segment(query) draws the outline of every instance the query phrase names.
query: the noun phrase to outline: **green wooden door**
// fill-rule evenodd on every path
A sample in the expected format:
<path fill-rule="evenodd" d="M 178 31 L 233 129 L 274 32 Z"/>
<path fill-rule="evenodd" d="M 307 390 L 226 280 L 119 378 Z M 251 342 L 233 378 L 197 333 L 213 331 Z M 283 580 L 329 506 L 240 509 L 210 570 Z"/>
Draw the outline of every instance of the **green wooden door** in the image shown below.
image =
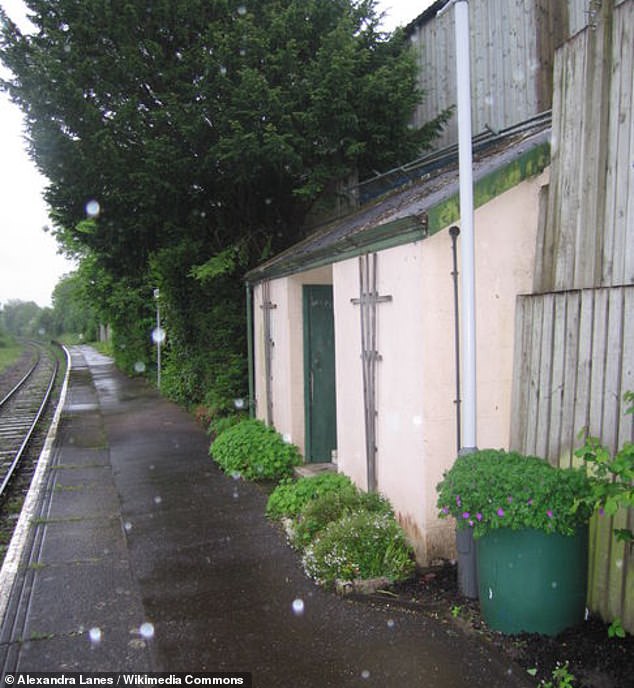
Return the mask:
<path fill-rule="evenodd" d="M 332 285 L 306 285 L 303 289 L 304 337 L 305 416 L 306 420 L 306 460 L 310 462 L 331 462 L 332 450 L 336 449 L 336 411 L 333 294 Z"/>

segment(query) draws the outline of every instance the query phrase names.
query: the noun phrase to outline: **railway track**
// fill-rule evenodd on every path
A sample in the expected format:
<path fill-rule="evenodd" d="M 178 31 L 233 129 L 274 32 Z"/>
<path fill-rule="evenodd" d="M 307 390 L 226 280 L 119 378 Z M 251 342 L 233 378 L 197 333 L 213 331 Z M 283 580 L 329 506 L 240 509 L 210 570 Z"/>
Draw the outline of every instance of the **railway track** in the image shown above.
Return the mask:
<path fill-rule="evenodd" d="M 22 459 L 43 417 L 54 387 L 59 368 L 58 359 L 50 350 L 38 343 L 31 343 L 35 351 L 34 361 L 21 379 L 0 401 L 0 501 L 3 498 L 12 479 L 15 475 Z"/>

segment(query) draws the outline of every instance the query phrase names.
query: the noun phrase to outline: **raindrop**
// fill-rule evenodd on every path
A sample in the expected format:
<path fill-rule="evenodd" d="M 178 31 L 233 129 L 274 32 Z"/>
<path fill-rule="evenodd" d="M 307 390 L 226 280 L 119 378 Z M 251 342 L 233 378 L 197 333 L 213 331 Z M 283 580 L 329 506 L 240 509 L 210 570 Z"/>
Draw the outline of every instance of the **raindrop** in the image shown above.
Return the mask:
<path fill-rule="evenodd" d="M 558 587 L 558 583 L 557 581 L 553 581 L 551 584 L 551 586 L 554 590 L 555 589 Z"/>
<path fill-rule="evenodd" d="M 158 495 L 154 497 L 154 503 L 158 505 L 159 504 L 162 502 L 162 498 Z"/>
<path fill-rule="evenodd" d="M 297 616 L 303 615 L 305 607 L 302 599 L 298 598 L 292 602 L 292 607 L 293 613 Z"/>
<path fill-rule="evenodd" d="M 369 670 L 366 669 L 361 672 L 361 678 L 366 679 L 368 679 L 370 676 L 371 675 Z"/>
<path fill-rule="evenodd" d="M 238 14 L 242 16 L 246 15 L 247 11 L 247 9 L 245 5 L 240 5 L 237 9 Z"/>
<path fill-rule="evenodd" d="M 393 619 L 389 619 L 388 618 L 387 623 L 388 628 L 394 628 L 395 626 L 395 622 Z"/>
<path fill-rule="evenodd" d="M 146 364 L 142 361 L 139 361 L 135 362 L 134 367 L 135 372 L 139 373 L 143 373 L 146 369 Z"/>
<path fill-rule="evenodd" d="M 130 532 L 132 530 L 132 526 L 131 522 L 127 521 L 124 524 L 124 528 L 126 532 Z"/>
<path fill-rule="evenodd" d="M 237 471 L 235 471 L 231 473 L 231 477 L 235 480 L 240 480 L 241 476 L 241 473 Z"/>
<path fill-rule="evenodd" d="M 89 630 L 89 638 L 92 644 L 96 644 L 100 643 L 102 639 L 102 633 L 101 629 L 97 627 L 94 627 Z"/>
<path fill-rule="evenodd" d="M 85 210 L 88 217 L 93 218 L 98 217 L 100 213 L 100 204 L 94 199 L 87 202 L 85 206 Z"/>
<path fill-rule="evenodd" d="M 166 334 L 164 329 L 160 327 L 156 327 L 152 332 L 152 339 L 155 344 L 159 344 L 165 342 Z"/>
<path fill-rule="evenodd" d="M 150 622 L 145 622 L 139 627 L 139 632 L 142 637 L 147 640 L 153 638 L 154 634 L 154 625 Z"/>
<path fill-rule="evenodd" d="M 70 28 L 68 24 L 66 23 L 61 23 L 59 29 L 63 32 L 68 32 Z"/>
<path fill-rule="evenodd" d="M 233 493 L 233 497 L 234 499 L 238 499 L 239 497 L 239 493 L 237 489 L 234 489 Z"/>
<path fill-rule="evenodd" d="M 223 64 L 221 67 L 220 65 L 219 71 L 221 75 L 221 76 L 225 76 L 227 73 L 227 69 Z"/>

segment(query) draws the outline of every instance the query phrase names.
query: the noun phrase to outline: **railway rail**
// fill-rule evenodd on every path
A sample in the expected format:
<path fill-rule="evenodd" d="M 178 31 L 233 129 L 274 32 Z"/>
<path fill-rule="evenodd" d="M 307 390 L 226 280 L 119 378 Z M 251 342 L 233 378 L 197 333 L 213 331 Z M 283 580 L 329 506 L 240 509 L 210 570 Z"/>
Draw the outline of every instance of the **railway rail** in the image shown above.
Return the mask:
<path fill-rule="evenodd" d="M 56 356 L 46 347 L 38 343 L 28 344 L 34 348 L 35 356 L 31 366 L 20 380 L 0 401 L 0 501 L 4 496 L 37 429 L 43 418 L 55 384 L 59 370 L 59 362 Z"/>

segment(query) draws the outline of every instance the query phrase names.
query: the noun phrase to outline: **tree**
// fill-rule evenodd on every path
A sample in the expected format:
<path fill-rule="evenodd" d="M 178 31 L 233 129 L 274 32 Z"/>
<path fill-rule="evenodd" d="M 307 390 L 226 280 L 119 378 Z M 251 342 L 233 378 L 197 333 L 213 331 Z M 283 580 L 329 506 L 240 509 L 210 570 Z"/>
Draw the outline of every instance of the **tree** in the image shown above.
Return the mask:
<path fill-rule="evenodd" d="M 3 305 L 1 313 L 3 326 L 7 333 L 19 337 L 26 337 L 37 336 L 41 325 L 40 321 L 43 311 L 34 301 L 25 302 L 17 299 L 15 300 L 10 300 Z"/>
<path fill-rule="evenodd" d="M 241 274 L 269 252 L 282 249 L 302 236 L 307 213 L 343 179 L 405 162 L 418 154 L 442 124 L 443 117 L 418 131 L 407 126 L 418 99 L 415 62 L 401 33 L 389 36 L 380 32 L 374 0 L 112 0 L 28 0 L 37 32 L 26 36 L 2 14 L 1 58 L 14 75 L 3 84 L 26 114 L 33 158 L 50 182 L 45 195 L 53 214 L 55 236 L 66 251 L 78 257 L 90 255 L 112 279 L 144 294 L 159 285 L 167 300 L 172 355 L 179 359 L 206 334 L 192 331 L 191 322 L 216 330 L 217 321 L 201 323 L 198 310 L 215 297 L 219 280 L 232 282 L 231 296 L 223 301 L 231 332 L 242 304 Z M 136 307 L 117 299 L 112 308 Z M 226 350 L 232 360 L 238 348 Z M 245 338 L 233 336 L 238 347 Z"/>
<path fill-rule="evenodd" d="M 93 301 L 87 297 L 88 285 L 84 283 L 85 270 L 78 270 L 70 274 L 63 276 L 57 284 L 53 292 L 52 298 L 53 306 L 51 320 L 51 326 L 55 335 L 70 334 L 81 335 L 85 341 L 96 341 L 98 337 L 99 317 Z"/>

